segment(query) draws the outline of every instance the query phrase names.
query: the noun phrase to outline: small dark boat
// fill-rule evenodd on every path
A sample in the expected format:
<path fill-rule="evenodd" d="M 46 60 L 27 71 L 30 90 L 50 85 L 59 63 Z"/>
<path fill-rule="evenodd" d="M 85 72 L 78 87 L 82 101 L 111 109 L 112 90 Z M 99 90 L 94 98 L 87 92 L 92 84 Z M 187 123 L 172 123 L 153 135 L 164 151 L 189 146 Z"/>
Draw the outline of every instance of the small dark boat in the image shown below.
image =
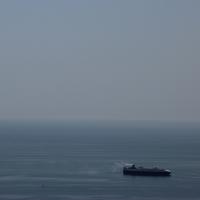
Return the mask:
<path fill-rule="evenodd" d="M 123 170 L 123 174 L 125 175 L 142 176 L 169 176 L 171 175 L 171 171 L 170 170 L 157 168 L 158 167 L 152 168 L 137 167 L 134 165 L 126 165 L 128 166 L 124 166 Z"/>

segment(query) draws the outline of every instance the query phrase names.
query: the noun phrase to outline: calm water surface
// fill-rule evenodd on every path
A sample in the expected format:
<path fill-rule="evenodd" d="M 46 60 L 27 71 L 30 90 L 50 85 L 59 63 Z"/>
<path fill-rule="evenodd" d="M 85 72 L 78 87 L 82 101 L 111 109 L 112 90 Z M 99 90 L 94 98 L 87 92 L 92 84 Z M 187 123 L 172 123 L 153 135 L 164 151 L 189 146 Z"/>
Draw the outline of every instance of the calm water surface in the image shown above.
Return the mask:
<path fill-rule="evenodd" d="M 97 200 L 104 199 L 118 200 L 120 199 L 127 200 L 131 199 L 144 200 L 157 200 L 200 199 L 200 129 L 198 126 L 176 125 L 145 125 L 147 126 L 119 123 L 62 123 L 44 123 L 0 122 L 0 199 L 5 200 L 15 200 L 19 199 L 36 200 L 60 200 L 93 199 Z M 140 165 L 152 167 L 153 166 L 158 166 L 171 169 L 173 173 L 171 177 L 137 177 L 123 176 L 122 171 L 123 164 L 131 162 Z"/>

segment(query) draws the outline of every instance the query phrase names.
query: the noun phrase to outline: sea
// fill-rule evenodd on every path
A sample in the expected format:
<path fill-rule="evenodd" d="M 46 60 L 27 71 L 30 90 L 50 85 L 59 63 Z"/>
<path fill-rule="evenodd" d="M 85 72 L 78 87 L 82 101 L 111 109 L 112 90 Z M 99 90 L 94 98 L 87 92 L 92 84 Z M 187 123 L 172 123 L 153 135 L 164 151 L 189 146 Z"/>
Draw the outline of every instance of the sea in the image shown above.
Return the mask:
<path fill-rule="evenodd" d="M 0 200 L 113 200 L 195 200 L 200 199 L 200 125 L 189 123 L 178 123 L 118 121 L 50 121 L 8 121 L 2 120 L 0 123 Z M 138 166 L 151 167 L 159 167 L 169 169 L 173 172 L 171 177 L 153 177 L 123 176 L 122 169 L 126 163 L 132 163 Z"/>

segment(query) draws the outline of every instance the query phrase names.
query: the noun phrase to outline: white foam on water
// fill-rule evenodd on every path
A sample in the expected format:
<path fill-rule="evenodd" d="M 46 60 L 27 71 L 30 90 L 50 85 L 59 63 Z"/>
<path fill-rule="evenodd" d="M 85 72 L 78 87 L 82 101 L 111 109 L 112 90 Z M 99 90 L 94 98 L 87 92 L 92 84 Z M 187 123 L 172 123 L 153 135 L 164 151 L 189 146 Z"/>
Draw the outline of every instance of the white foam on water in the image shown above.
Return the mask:
<path fill-rule="evenodd" d="M 118 161 L 114 163 L 112 167 L 112 172 L 115 173 L 122 171 L 122 168 L 126 165 L 131 165 L 131 164 L 124 161 Z"/>

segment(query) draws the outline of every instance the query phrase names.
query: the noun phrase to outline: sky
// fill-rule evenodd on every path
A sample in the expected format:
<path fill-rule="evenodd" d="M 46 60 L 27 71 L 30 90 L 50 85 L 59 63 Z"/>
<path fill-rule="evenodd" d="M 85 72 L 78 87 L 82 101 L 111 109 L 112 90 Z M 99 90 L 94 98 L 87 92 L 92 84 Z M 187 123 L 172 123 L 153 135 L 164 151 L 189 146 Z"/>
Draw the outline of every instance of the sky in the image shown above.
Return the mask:
<path fill-rule="evenodd" d="M 171 121 L 200 121 L 200 23 L 200 0 L 80 0 L 36 0 L 32 1 L 22 0 L 16 1 L 0 0 L 0 119 L 47 118 L 90 119 L 154 120 Z"/>

